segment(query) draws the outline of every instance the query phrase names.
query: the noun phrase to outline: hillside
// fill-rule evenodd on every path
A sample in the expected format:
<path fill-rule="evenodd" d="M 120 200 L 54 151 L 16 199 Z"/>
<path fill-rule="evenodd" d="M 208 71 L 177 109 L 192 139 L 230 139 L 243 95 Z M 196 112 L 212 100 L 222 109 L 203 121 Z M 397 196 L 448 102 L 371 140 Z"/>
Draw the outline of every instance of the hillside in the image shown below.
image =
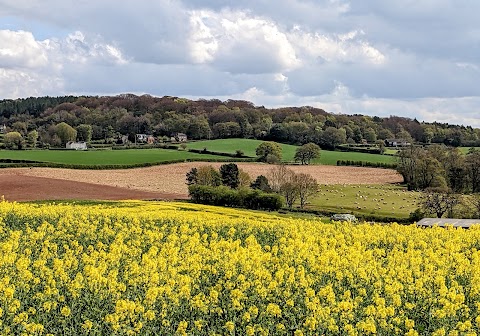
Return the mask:
<path fill-rule="evenodd" d="M 17 131 L 28 141 L 25 145 L 29 146 L 28 133 L 34 130 L 38 133 L 38 147 L 60 146 L 73 137 L 80 141 L 91 141 L 99 143 L 111 143 L 118 142 L 123 134 L 135 142 L 135 134 L 151 134 L 162 140 L 169 140 L 172 135 L 185 132 L 189 139 L 211 139 L 250 138 L 276 141 L 290 144 L 317 143 L 324 149 L 334 149 L 337 145 L 345 143 L 354 144 L 374 143 L 388 139 L 395 138 L 424 143 L 442 143 L 454 146 L 480 146 L 480 130 L 467 126 L 420 122 L 416 120 L 395 116 L 384 118 L 356 115 L 344 115 L 332 114 L 320 109 L 307 106 L 269 109 L 262 106 L 254 106 L 251 102 L 235 100 L 191 100 L 175 97 L 153 97 L 148 95 L 137 96 L 130 94 L 108 97 L 42 97 L 0 101 L 0 125 L 5 125 L 8 131 Z M 65 123 L 74 130 L 64 127 L 62 132 L 58 129 L 60 123 Z M 65 128 L 71 133 L 65 135 Z"/>

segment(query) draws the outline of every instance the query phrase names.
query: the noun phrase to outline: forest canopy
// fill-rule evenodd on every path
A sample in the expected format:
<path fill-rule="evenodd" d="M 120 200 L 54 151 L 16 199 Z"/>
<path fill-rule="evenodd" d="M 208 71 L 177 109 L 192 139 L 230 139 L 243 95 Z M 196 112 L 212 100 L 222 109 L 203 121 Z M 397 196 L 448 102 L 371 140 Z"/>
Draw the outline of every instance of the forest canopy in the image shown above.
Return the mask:
<path fill-rule="evenodd" d="M 267 108 L 242 100 L 229 100 L 207 99 L 191 100 L 172 96 L 156 97 L 145 95 L 122 94 L 115 96 L 84 96 L 42 97 L 0 101 L 0 125 L 6 125 L 6 132 L 19 132 L 25 139 L 29 132 L 37 130 L 40 144 L 60 145 L 65 141 L 57 133 L 59 124 L 64 123 L 77 130 L 79 137 L 87 128 L 89 133 L 88 139 L 113 142 L 123 135 L 148 134 L 158 137 L 169 137 L 178 133 L 184 133 L 191 139 L 238 138 L 253 138 L 301 145 L 308 143 L 317 144 L 323 148 L 334 148 L 342 143 L 359 144 L 382 142 L 387 139 L 402 139 L 408 142 L 445 144 L 449 146 L 480 146 L 480 130 L 467 126 L 433 122 L 429 123 L 403 117 L 393 116 L 383 118 L 360 115 L 346 115 L 329 113 L 322 109 L 308 106 L 297 107 Z"/>

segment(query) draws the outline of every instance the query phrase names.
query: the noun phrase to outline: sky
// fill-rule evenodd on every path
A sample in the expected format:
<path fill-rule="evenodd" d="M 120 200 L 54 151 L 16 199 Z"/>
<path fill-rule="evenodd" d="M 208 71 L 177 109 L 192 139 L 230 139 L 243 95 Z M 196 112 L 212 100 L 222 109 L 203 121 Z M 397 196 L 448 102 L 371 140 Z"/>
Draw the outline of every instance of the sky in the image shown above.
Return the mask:
<path fill-rule="evenodd" d="M 123 93 L 167 95 L 191 98 L 243 99 L 267 107 L 294 106 L 315 106 L 334 113 L 375 115 L 382 117 L 393 115 L 415 118 L 421 121 L 436 121 L 480 127 L 480 1 L 476 0 L 247 0 L 75 0 L 0 0 L 0 99 L 50 95 L 112 95 Z"/>

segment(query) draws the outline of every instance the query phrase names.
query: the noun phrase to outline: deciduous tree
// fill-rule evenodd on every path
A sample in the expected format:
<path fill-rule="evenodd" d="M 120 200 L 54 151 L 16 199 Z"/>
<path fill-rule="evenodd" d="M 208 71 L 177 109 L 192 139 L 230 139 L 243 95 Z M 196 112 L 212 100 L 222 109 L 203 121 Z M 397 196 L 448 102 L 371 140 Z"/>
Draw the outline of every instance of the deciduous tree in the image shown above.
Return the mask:
<path fill-rule="evenodd" d="M 298 148 L 297 147 L 294 158 L 296 162 L 300 161 L 302 165 L 309 164 L 312 159 L 315 159 L 320 157 L 320 147 L 317 145 L 313 143 L 308 143 Z"/>
<path fill-rule="evenodd" d="M 274 161 L 279 162 L 281 161 L 282 155 L 282 150 L 281 146 L 277 143 L 269 141 L 265 142 L 262 142 L 256 149 L 256 154 L 258 157 L 259 161 L 273 163 Z"/>
<path fill-rule="evenodd" d="M 19 132 L 13 131 L 15 132 L 8 132 L 4 137 L 4 143 L 6 148 L 9 149 L 23 149 L 24 145 L 24 140 L 22 136 Z"/>
<path fill-rule="evenodd" d="M 62 145 L 65 145 L 67 142 L 76 140 L 77 132 L 73 127 L 64 122 L 63 122 L 56 125 L 55 130 L 56 135 L 58 136 L 60 140 Z"/>

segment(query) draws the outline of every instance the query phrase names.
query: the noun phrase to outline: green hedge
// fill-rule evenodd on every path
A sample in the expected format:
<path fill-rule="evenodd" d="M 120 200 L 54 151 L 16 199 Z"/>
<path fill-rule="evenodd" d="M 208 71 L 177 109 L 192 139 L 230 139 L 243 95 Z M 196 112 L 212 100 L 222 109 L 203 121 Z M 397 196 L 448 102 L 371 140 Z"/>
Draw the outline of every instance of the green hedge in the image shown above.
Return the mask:
<path fill-rule="evenodd" d="M 397 165 L 396 163 L 373 162 L 367 161 L 344 160 L 343 160 L 337 160 L 336 166 L 348 166 L 369 167 L 380 168 L 391 169 L 396 169 Z"/>
<path fill-rule="evenodd" d="M 239 190 L 232 189 L 225 186 L 216 187 L 200 185 L 190 185 L 188 189 L 192 201 L 196 203 L 211 205 L 222 206 L 238 207 L 250 209 L 269 210 L 269 211 L 278 210 L 283 206 L 282 198 L 277 194 L 270 194 L 261 192 L 261 191 L 249 189 Z"/>
<path fill-rule="evenodd" d="M 134 145 L 135 144 L 127 145 L 116 145 L 112 146 L 112 149 L 115 150 L 137 149 L 155 149 L 153 148 L 169 149 L 178 150 L 180 147 L 178 145 L 174 145 L 170 144 L 161 143 L 159 144 L 154 144 Z"/>
<path fill-rule="evenodd" d="M 381 154 L 381 151 L 379 147 L 373 148 L 372 149 L 370 144 L 368 148 L 355 146 L 340 145 L 336 147 L 336 150 L 346 152 L 356 152 L 374 154 Z"/>
<path fill-rule="evenodd" d="M 234 157 L 237 158 L 254 158 L 252 157 L 248 156 L 241 154 L 243 155 L 240 155 L 236 153 L 228 153 L 222 152 L 212 151 L 205 149 L 188 149 L 189 152 L 203 154 L 208 154 L 220 156 Z"/>

